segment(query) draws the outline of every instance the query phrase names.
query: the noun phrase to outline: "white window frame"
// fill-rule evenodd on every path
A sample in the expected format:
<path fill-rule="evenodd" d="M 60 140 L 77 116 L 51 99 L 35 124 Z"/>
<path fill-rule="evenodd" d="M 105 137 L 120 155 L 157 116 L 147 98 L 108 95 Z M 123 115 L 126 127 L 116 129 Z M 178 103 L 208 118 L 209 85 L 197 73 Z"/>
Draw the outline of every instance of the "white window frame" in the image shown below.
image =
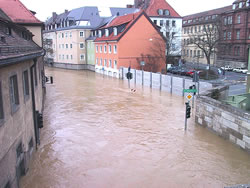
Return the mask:
<path fill-rule="evenodd" d="M 117 54 L 117 45 L 113 45 L 113 48 L 114 54 Z"/>
<path fill-rule="evenodd" d="M 109 67 L 112 68 L 112 60 L 110 58 L 109 63 Z"/>
<path fill-rule="evenodd" d="M 107 45 L 104 45 L 104 53 L 107 53 Z"/>
<path fill-rule="evenodd" d="M 104 59 L 104 66 L 107 67 L 107 59 Z"/>
<path fill-rule="evenodd" d="M 80 37 L 82 38 L 86 37 L 84 35 L 84 31 L 80 31 L 79 34 Z"/>
<path fill-rule="evenodd" d="M 118 61 L 114 60 L 114 69 L 117 69 L 117 62 Z"/>
<path fill-rule="evenodd" d="M 85 61 L 85 54 L 80 54 L 80 61 Z M 82 59 L 82 57 L 83 57 L 83 58 Z"/>
<path fill-rule="evenodd" d="M 109 52 L 111 55 L 112 51 L 112 45 L 109 45 Z"/>
<path fill-rule="evenodd" d="M 79 45 L 80 49 L 85 49 L 85 44 L 84 43 L 80 43 Z M 83 47 L 81 47 L 82 44 Z"/>
<path fill-rule="evenodd" d="M 113 28 L 114 36 L 117 36 L 118 32 L 117 34 L 117 28 L 115 27 Z"/>

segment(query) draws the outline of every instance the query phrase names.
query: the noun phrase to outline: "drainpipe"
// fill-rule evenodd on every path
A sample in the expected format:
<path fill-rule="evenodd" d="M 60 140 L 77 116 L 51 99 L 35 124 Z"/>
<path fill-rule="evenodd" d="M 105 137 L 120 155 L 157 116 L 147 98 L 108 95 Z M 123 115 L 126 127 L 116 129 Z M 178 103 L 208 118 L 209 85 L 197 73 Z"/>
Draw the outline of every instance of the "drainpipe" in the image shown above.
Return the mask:
<path fill-rule="evenodd" d="M 34 82 L 34 76 L 33 78 L 34 71 L 33 71 L 36 65 L 36 62 L 34 62 L 34 63 L 30 68 L 30 72 L 31 88 L 31 92 L 32 106 L 33 118 L 34 128 L 35 138 L 36 150 L 39 143 L 40 145 L 39 132 L 38 125 L 36 115 L 36 108 L 35 97 Z"/>

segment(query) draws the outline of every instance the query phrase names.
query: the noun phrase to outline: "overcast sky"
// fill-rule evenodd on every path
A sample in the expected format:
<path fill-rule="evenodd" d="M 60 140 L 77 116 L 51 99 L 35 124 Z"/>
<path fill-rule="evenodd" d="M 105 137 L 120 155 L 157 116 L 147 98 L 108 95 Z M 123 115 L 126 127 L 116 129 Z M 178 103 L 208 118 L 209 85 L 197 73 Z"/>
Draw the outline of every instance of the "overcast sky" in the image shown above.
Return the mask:
<path fill-rule="evenodd" d="M 70 10 L 76 8 L 86 6 L 90 6 L 113 7 L 126 7 L 127 4 L 133 4 L 135 0 L 21 0 L 22 3 L 29 9 L 37 12 L 36 17 L 43 21 L 47 20 L 45 19 L 52 16 L 52 12 L 61 13 L 66 9 Z M 202 0 L 166 0 L 181 16 L 183 16 L 200 12 L 213 9 L 222 7 L 230 5 L 235 1 L 233 0 L 210 0 L 206 1 Z"/>

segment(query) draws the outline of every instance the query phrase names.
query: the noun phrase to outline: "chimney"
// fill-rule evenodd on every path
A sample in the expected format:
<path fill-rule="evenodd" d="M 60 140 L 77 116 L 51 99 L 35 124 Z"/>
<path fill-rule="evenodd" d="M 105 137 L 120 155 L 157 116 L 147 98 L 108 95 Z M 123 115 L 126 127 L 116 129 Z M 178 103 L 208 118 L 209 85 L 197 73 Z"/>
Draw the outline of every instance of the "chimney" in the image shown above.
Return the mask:
<path fill-rule="evenodd" d="M 57 15 L 55 11 L 54 13 L 53 11 L 52 16 L 53 21 L 55 21 L 55 20 L 57 17 Z"/>
<path fill-rule="evenodd" d="M 134 7 L 137 8 L 138 8 L 139 2 L 139 0 L 134 0 Z"/>
<path fill-rule="evenodd" d="M 68 11 L 69 10 L 65 9 L 65 13 L 68 13 Z"/>
<path fill-rule="evenodd" d="M 134 6 L 132 5 L 127 5 L 127 8 L 132 8 Z"/>

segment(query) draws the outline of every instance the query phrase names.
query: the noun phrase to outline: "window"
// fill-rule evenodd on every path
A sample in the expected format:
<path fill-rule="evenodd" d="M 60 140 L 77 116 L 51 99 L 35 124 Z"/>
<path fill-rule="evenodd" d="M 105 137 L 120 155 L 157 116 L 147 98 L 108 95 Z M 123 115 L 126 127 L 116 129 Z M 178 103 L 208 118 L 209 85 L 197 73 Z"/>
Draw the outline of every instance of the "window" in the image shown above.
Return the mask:
<path fill-rule="evenodd" d="M 67 54 L 66 57 L 67 61 L 69 58 L 69 56 Z"/>
<path fill-rule="evenodd" d="M 163 10 L 162 9 L 158 9 L 158 13 L 159 15 L 163 15 Z"/>
<path fill-rule="evenodd" d="M 240 24 L 241 22 L 241 16 L 239 14 L 237 17 L 237 23 Z"/>
<path fill-rule="evenodd" d="M 68 48 L 68 44 L 65 44 L 66 48 L 67 50 Z"/>
<path fill-rule="evenodd" d="M 192 50 L 190 50 L 190 57 L 192 57 Z"/>
<path fill-rule="evenodd" d="M 85 56 L 86 55 L 82 54 L 80 56 L 80 61 L 84 61 L 85 60 Z"/>
<path fill-rule="evenodd" d="M 236 56 L 239 56 L 240 54 L 240 47 L 235 47 L 234 50 Z"/>
<path fill-rule="evenodd" d="M 238 30 L 240 29 L 236 30 L 236 39 L 239 40 L 240 38 L 240 30 Z"/>
<path fill-rule="evenodd" d="M 109 60 L 109 67 L 112 68 L 112 60 Z"/>
<path fill-rule="evenodd" d="M 64 44 L 61 44 L 61 47 L 64 48 Z"/>
<path fill-rule="evenodd" d="M 64 33 L 61 33 L 62 38 L 64 38 Z"/>
<path fill-rule="evenodd" d="M 98 37 L 102 37 L 102 31 L 100 29 L 98 32 Z"/>
<path fill-rule="evenodd" d="M 187 57 L 189 57 L 189 50 L 187 50 Z"/>
<path fill-rule="evenodd" d="M 72 32 L 70 32 L 70 37 L 72 37 Z"/>
<path fill-rule="evenodd" d="M 165 15 L 170 15 L 169 10 L 165 10 Z"/>
<path fill-rule="evenodd" d="M 23 83 L 24 97 L 25 101 L 28 97 L 29 95 L 29 81 L 28 74 L 28 70 L 25 70 L 23 73 Z"/>
<path fill-rule="evenodd" d="M 228 32 L 228 40 L 231 40 L 231 32 Z"/>
<path fill-rule="evenodd" d="M 191 33 L 193 33 L 193 27 L 191 27 Z"/>
<path fill-rule="evenodd" d="M 107 65 L 107 61 L 108 60 L 104 59 L 104 64 L 105 68 Z"/>
<path fill-rule="evenodd" d="M 160 26 L 163 26 L 163 20 L 160 20 Z"/>
<path fill-rule="evenodd" d="M 227 34 L 226 30 L 225 32 L 224 30 L 224 40 L 226 40 Z"/>
<path fill-rule="evenodd" d="M 194 57 L 196 57 L 196 50 L 194 50 Z"/>
<path fill-rule="evenodd" d="M 100 59 L 100 65 L 103 66 L 102 59 Z"/>
<path fill-rule="evenodd" d="M 0 123 L 2 119 L 3 120 L 4 119 L 4 115 L 3 102 L 2 95 L 1 82 L 0 83 Z"/>
<path fill-rule="evenodd" d="M 186 45 L 186 39 L 184 39 L 184 45 Z"/>
<path fill-rule="evenodd" d="M 239 8 L 242 8 L 242 2 L 239 3 Z"/>
<path fill-rule="evenodd" d="M 98 45 L 96 45 L 96 53 L 98 53 Z"/>
<path fill-rule="evenodd" d="M 59 59 L 61 59 L 61 55 L 59 55 Z"/>
<path fill-rule="evenodd" d="M 117 46 L 115 45 L 113 46 L 114 50 L 113 48 L 114 52 L 115 55 L 117 52 Z"/>
<path fill-rule="evenodd" d="M 84 32 L 82 31 L 80 31 L 80 37 L 84 37 Z"/>
<path fill-rule="evenodd" d="M 197 51 L 197 56 L 200 57 L 200 50 Z"/>
<path fill-rule="evenodd" d="M 10 98 L 12 113 L 16 111 L 19 104 L 19 97 L 18 88 L 17 75 L 14 75 L 10 77 Z"/>
<path fill-rule="evenodd" d="M 73 46 L 71 43 L 70 46 L 71 50 Z"/>
<path fill-rule="evenodd" d="M 172 27 L 176 27 L 176 21 L 174 19 L 172 22 Z"/>
<path fill-rule="evenodd" d="M 153 21 L 156 26 L 157 24 L 157 20 L 155 20 Z"/>
<path fill-rule="evenodd" d="M 117 28 L 115 28 L 117 27 L 113 28 L 114 36 L 117 36 Z"/>
<path fill-rule="evenodd" d="M 98 65 L 98 58 L 96 58 L 96 65 Z"/>
<path fill-rule="evenodd" d="M 227 17 L 224 17 L 224 25 L 227 25 Z"/>
<path fill-rule="evenodd" d="M 236 8 L 236 4 L 233 4 L 232 9 L 234 10 Z"/>
<path fill-rule="evenodd" d="M 84 43 L 80 43 L 80 49 L 84 49 L 85 45 L 84 47 Z"/>
<path fill-rule="evenodd" d="M 109 30 L 107 29 L 105 29 L 105 36 L 108 37 L 109 35 Z"/>
<path fill-rule="evenodd" d="M 68 37 L 68 33 L 66 31 L 65 35 L 66 39 Z"/>
<path fill-rule="evenodd" d="M 250 29 L 248 29 L 248 39 L 250 39 Z"/>
<path fill-rule="evenodd" d="M 172 39 L 176 38 L 175 37 L 175 34 L 177 33 L 173 32 L 172 33 Z"/>
<path fill-rule="evenodd" d="M 184 28 L 184 34 L 186 34 L 186 28 Z"/>
<path fill-rule="evenodd" d="M 114 60 L 114 69 L 117 69 L 117 62 L 118 61 Z"/>
<path fill-rule="evenodd" d="M 232 16 L 229 16 L 228 19 L 228 24 L 232 24 Z"/>
<path fill-rule="evenodd" d="M 201 26 L 199 26 L 198 29 L 199 33 L 201 30 Z"/>
<path fill-rule="evenodd" d="M 169 27 L 169 20 L 166 21 L 166 26 Z"/>
<path fill-rule="evenodd" d="M 59 50 L 61 48 L 61 44 L 59 44 Z"/>
<path fill-rule="evenodd" d="M 197 33 L 197 26 L 195 26 L 194 32 Z"/>
<path fill-rule="evenodd" d="M 112 53 L 112 47 L 113 46 L 109 45 L 109 53 Z"/>
<path fill-rule="evenodd" d="M 73 59 L 73 55 L 71 55 L 71 61 Z"/>
<path fill-rule="evenodd" d="M 107 47 L 108 46 L 104 45 L 104 53 L 108 52 L 107 51 Z"/>
<path fill-rule="evenodd" d="M 62 59 L 64 60 L 64 55 L 62 55 Z"/>

